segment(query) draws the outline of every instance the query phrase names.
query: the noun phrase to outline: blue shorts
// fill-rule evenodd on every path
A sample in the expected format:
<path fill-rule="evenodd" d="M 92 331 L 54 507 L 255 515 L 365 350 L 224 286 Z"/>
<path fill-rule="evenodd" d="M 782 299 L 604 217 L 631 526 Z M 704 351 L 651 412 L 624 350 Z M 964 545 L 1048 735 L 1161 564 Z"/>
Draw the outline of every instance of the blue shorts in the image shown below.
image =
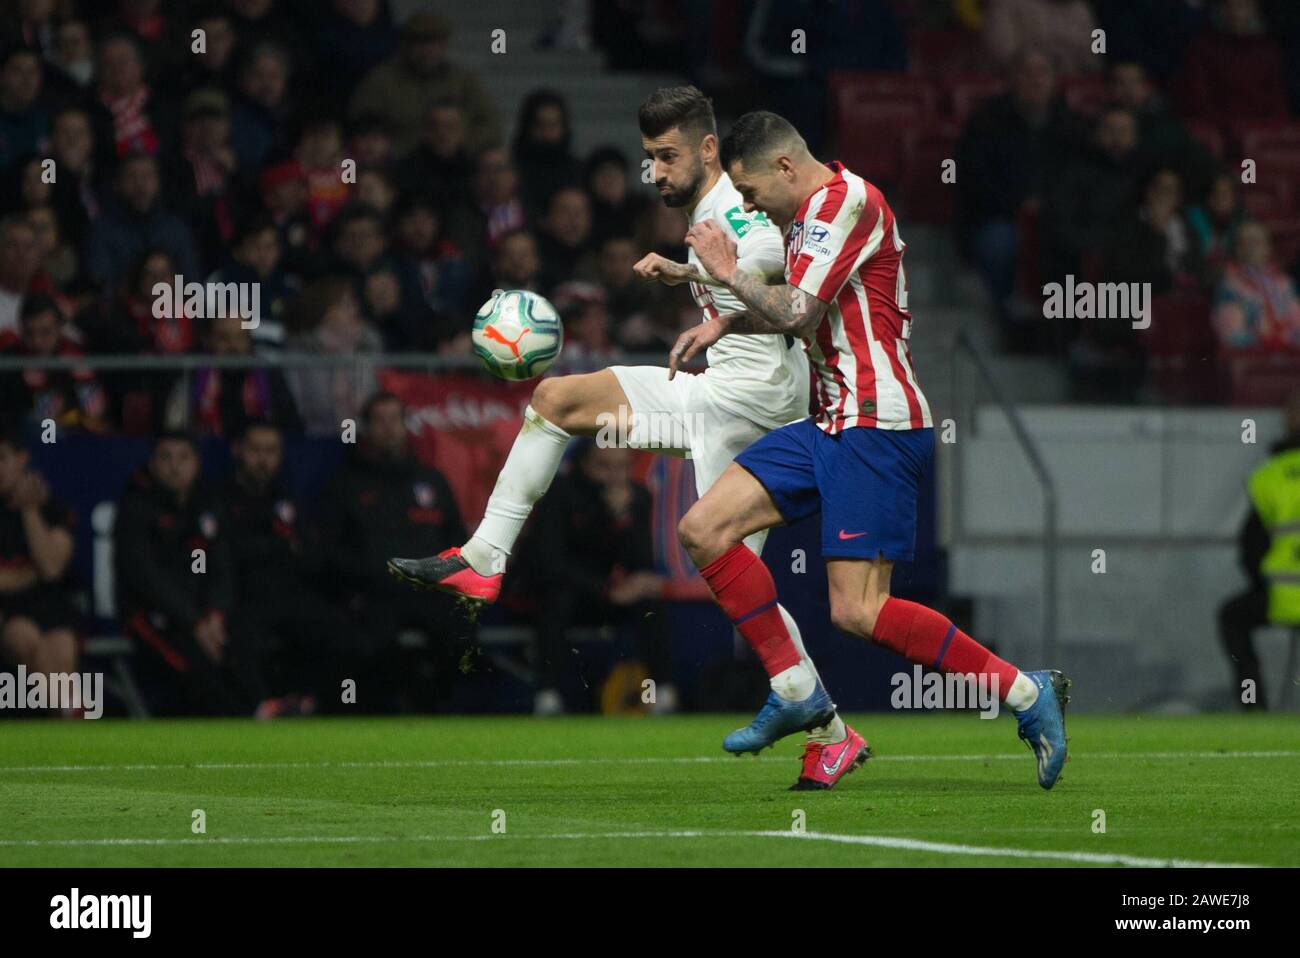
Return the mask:
<path fill-rule="evenodd" d="M 787 524 L 821 512 L 823 556 L 910 562 L 914 555 L 918 513 L 918 488 L 934 457 L 933 428 L 896 431 L 854 426 L 834 435 L 826 434 L 811 417 L 770 432 L 745 449 L 735 461 L 756 477 L 769 493 Z"/>

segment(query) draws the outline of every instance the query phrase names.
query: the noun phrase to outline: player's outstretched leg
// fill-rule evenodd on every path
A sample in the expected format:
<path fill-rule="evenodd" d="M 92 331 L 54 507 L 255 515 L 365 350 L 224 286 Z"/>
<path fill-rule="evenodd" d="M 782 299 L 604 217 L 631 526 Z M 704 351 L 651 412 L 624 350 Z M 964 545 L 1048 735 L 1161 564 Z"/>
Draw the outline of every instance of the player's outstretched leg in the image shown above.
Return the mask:
<path fill-rule="evenodd" d="M 1063 714 L 1070 682 L 1058 671 L 1023 672 L 960 630 L 941 613 L 916 603 L 890 596 L 888 590 L 893 563 L 884 559 L 845 559 L 828 561 L 832 621 L 840 629 L 878 643 L 914 663 L 945 672 L 970 676 L 994 691 L 1016 716 L 1019 736 L 1027 742 L 1036 758 L 1039 785 L 1050 790 L 1058 779 L 1068 754 Z"/>
<path fill-rule="evenodd" d="M 486 507 L 484 518 L 468 543 L 425 558 L 391 558 L 387 564 L 389 574 L 417 588 L 447 592 L 478 603 L 493 602 L 499 597 L 507 558 L 536 502 L 545 494 L 559 468 L 570 437 L 596 433 L 601 412 L 627 404 L 627 398 L 613 373 L 603 370 L 594 374 L 557 377 L 540 381 L 524 414 L 524 421 Z"/>
<path fill-rule="evenodd" d="M 815 674 L 803 663 L 778 606 L 775 585 L 770 572 L 754 552 L 743 544 L 744 537 L 783 521 L 781 515 L 760 483 L 742 467 L 733 464 L 680 521 L 678 535 L 729 619 L 754 650 L 769 675 L 772 692 L 752 723 L 726 737 L 723 748 L 735 754 L 757 753 L 787 735 L 829 724 L 834 716 L 834 704 Z"/>

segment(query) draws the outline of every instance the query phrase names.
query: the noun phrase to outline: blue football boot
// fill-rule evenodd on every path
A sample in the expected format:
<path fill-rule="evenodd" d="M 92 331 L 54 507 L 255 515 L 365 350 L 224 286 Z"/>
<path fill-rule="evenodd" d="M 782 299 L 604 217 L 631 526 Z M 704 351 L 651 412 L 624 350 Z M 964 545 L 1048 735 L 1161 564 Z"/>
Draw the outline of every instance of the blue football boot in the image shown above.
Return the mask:
<path fill-rule="evenodd" d="M 1043 789 L 1051 789 L 1056 782 L 1067 759 L 1067 742 L 1064 723 L 1065 706 L 1070 700 L 1068 693 L 1071 683 L 1059 670 L 1041 670 L 1023 673 L 1039 688 L 1039 694 L 1033 705 L 1014 713 L 1018 724 L 1018 734 L 1030 747 L 1036 759 L 1038 782 Z"/>
<path fill-rule="evenodd" d="M 772 692 L 752 722 L 747 726 L 728 735 L 722 744 L 725 750 L 737 755 L 748 752 L 756 754 L 787 735 L 825 725 L 831 721 L 836 707 L 818 679 L 812 692 L 805 700 L 795 701 L 785 699 Z"/>

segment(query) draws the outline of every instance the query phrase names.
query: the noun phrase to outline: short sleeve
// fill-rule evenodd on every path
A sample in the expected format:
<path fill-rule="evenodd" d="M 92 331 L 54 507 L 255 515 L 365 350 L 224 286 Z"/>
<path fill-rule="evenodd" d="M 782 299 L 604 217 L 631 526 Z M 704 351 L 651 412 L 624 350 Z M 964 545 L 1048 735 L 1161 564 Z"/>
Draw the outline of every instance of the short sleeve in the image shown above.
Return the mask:
<path fill-rule="evenodd" d="M 854 271 L 879 249 L 883 232 L 883 210 L 869 202 L 861 189 L 851 188 L 848 183 L 842 181 L 829 187 L 809 210 L 802 224 L 801 245 L 789 276 L 789 284 L 827 303 L 833 302 Z"/>

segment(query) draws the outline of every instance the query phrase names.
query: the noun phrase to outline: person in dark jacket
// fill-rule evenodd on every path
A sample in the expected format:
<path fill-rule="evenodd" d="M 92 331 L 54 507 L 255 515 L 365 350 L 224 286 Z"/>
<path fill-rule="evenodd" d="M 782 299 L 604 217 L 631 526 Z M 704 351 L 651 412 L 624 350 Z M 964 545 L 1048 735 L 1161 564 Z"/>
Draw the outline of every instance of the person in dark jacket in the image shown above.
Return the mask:
<path fill-rule="evenodd" d="M 542 716 L 564 710 L 560 687 L 573 683 L 576 661 L 566 634 L 573 626 L 624 626 L 634 630 L 643 663 L 656 686 L 656 706 L 671 706 L 676 702 L 662 604 L 665 578 L 654 571 L 650 493 L 630 478 L 631 452 L 626 448 L 604 448 L 588 439 L 575 450 L 570 471 L 557 477 L 537 508 L 527 539 L 522 545 L 512 588 L 514 598 L 535 606 L 537 630 L 537 675 L 534 711 Z"/>
<path fill-rule="evenodd" d="M 194 237 L 186 223 L 163 208 L 160 199 L 160 176 L 156 158 L 143 154 L 135 154 L 120 160 L 116 179 L 116 200 L 92 226 L 85 255 L 86 270 L 92 278 L 110 288 L 123 278 L 146 250 L 156 247 L 168 251 L 186 281 L 199 281 L 199 262 Z"/>
<path fill-rule="evenodd" d="M 218 491 L 228 523 L 234 570 L 234 601 L 243 627 L 255 635 L 250 644 L 261 653 L 260 669 L 275 699 L 263 705 L 270 714 L 302 714 L 339 703 L 340 682 L 349 674 L 343 652 L 352 628 L 342 608 L 317 585 L 320 554 L 299 502 L 289 492 L 283 479 L 284 437 L 280 427 L 264 419 L 247 422 L 231 443 L 236 469 Z"/>
<path fill-rule="evenodd" d="M 199 482 L 199 454 L 192 440 L 183 434 L 165 433 L 157 440 L 149 463 L 137 470 L 118 505 L 114 534 L 114 564 L 118 614 L 125 630 L 137 643 L 139 652 L 134 661 L 152 710 L 159 714 L 250 715 L 265 697 L 255 654 L 233 616 L 234 578 L 228 531 L 219 503 Z"/>
<path fill-rule="evenodd" d="M 431 674 L 433 701 L 445 696 L 472 634 L 472 627 L 449 596 L 416 593 L 388 577 L 385 560 L 392 554 L 428 555 L 464 541 L 466 533 L 454 495 L 442 473 L 417 461 L 410 448 L 403 402 L 394 394 L 379 391 L 365 401 L 359 420 L 361 438 L 322 497 L 319 517 L 323 559 L 331 594 L 342 597 L 356 617 L 360 631 L 371 643 L 373 670 L 366 681 L 358 680 L 357 705 L 365 710 L 411 707 L 425 703 L 411 701 L 398 644 L 399 634 L 411 630 L 422 632 L 428 641 L 429 654 L 420 665 Z"/>

